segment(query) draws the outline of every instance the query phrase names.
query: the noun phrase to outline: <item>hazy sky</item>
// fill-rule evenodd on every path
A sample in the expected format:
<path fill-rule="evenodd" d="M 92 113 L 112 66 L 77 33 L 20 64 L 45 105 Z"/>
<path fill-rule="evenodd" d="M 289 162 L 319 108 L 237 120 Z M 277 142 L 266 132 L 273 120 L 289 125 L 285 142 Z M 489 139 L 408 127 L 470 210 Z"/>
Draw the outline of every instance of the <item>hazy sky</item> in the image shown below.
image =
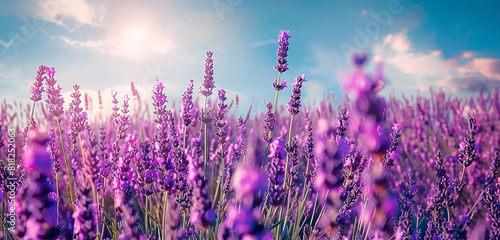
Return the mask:
<path fill-rule="evenodd" d="M 332 90 L 336 96 L 343 96 L 341 81 L 343 74 L 351 69 L 346 59 L 347 51 L 354 49 L 367 51 L 372 59 L 385 62 L 385 76 L 388 82 L 383 94 L 427 92 L 430 86 L 440 87 L 449 92 L 468 94 L 478 89 L 492 89 L 500 84 L 500 33 L 498 25 L 500 18 L 498 1 L 479 0 L 475 1 L 363 0 L 344 1 L 338 0 L 313 1 L 255 0 L 227 0 L 141 1 L 119 0 L 108 1 L 88 0 L 0 0 L 0 98 L 15 99 L 28 99 L 30 85 L 33 81 L 37 67 L 41 64 L 56 67 L 56 76 L 65 91 L 71 90 L 71 85 L 76 83 L 93 94 L 98 90 L 108 92 L 112 89 L 127 91 L 131 79 L 147 98 L 156 75 L 166 84 L 169 99 L 179 99 L 190 78 L 194 79 L 196 89 L 203 80 L 203 67 L 206 50 L 214 51 L 215 86 L 228 90 L 232 97 L 237 92 L 242 102 L 261 104 L 263 99 L 270 102 L 274 97 L 274 89 L 270 86 L 277 75 L 274 69 L 277 47 L 276 41 L 279 30 L 290 30 L 289 70 L 282 75 L 290 84 L 295 77 L 305 73 L 307 81 L 304 85 L 306 97 L 317 96 Z M 290 86 L 282 94 L 281 100 L 286 103 L 290 94 Z"/>

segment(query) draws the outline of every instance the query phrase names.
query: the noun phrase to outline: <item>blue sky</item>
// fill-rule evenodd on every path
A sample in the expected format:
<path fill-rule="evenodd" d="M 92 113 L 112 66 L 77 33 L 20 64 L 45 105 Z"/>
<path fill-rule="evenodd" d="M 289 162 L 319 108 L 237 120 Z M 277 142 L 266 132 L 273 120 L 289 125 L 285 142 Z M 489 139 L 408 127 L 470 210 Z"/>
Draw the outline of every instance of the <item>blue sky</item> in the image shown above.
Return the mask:
<path fill-rule="evenodd" d="M 429 87 L 442 88 L 449 92 L 460 95 L 472 94 L 479 89 L 491 89 L 500 86 L 500 33 L 498 29 L 500 3 L 491 0 L 461 1 L 383 0 L 379 1 L 359 0 L 348 1 L 332 0 L 325 1 L 239 0 L 132 1 L 128 0 L 101 1 L 93 0 L 0 0 L 0 98 L 20 100 L 30 98 L 29 87 L 40 64 L 56 67 L 57 78 L 64 90 L 71 91 L 71 85 L 77 83 L 93 97 L 99 89 L 106 93 L 113 89 L 127 93 L 131 79 L 147 98 L 156 75 L 165 83 L 169 99 L 179 99 L 190 78 L 194 79 L 197 89 L 203 79 L 203 67 L 206 50 L 214 51 L 215 86 L 228 90 L 231 96 L 238 93 L 242 102 L 261 105 L 263 99 L 270 102 L 274 97 L 274 89 L 270 86 L 277 75 L 274 69 L 277 48 L 276 41 L 279 30 L 290 30 L 289 70 L 281 76 L 292 83 L 294 77 L 306 73 L 305 94 L 307 99 L 332 91 L 338 98 L 344 95 L 341 86 L 342 76 L 351 69 L 342 46 L 367 52 L 374 61 L 384 61 L 387 84 L 383 95 L 428 93 Z M 288 100 L 290 88 L 281 93 L 282 103 Z"/>

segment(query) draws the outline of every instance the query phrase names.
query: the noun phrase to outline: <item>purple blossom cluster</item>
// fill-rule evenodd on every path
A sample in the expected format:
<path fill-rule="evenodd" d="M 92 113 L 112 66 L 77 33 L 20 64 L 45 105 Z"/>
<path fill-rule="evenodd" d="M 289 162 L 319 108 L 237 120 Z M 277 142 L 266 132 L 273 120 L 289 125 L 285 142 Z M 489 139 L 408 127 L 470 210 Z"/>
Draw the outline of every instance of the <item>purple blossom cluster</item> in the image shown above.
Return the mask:
<path fill-rule="evenodd" d="M 164 82 L 157 80 L 148 96 L 141 96 L 131 83 L 132 97 L 111 90 L 111 101 L 106 103 L 99 96 L 99 105 L 110 104 L 113 109 L 108 113 L 92 106 L 92 98 L 75 83 L 70 99 L 63 99 L 53 67 L 40 66 L 36 72 L 28 106 L 17 103 L 0 104 L 0 239 L 217 239 L 221 240 L 250 239 L 306 240 L 321 239 L 500 239 L 500 127 L 500 91 L 496 89 L 469 97 L 451 97 L 444 92 L 431 90 L 429 96 L 417 95 L 385 98 L 379 95 L 384 85 L 381 63 L 377 63 L 374 74 L 367 73 L 368 55 L 353 55 L 353 72 L 347 75 L 343 85 L 349 96 L 344 99 L 335 99 L 329 93 L 312 104 L 305 102 L 301 87 L 307 86 L 304 74 L 296 78 L 289 93 L 283 93 L 287 80 L 280 81 L 281 74 L 287 70 L 289 31 L 281 31 L 278 42 L 278 78 L 271 84 L 276 93 L 274 105 L 267 100 L 262 112 L 252 112 L 252 107 L 242 115 L 238 113 L 240 102 L 221 88 L 214 97 L 213 52 L 207 52 L 199 96 L 193 95 L 195 80 L 189 81 L 180 101 L 168 102 Z M 278 92 L 291 95 L 287 106 L 278 106 Z M 151 106 L 141 100 L 151 97 Z M 11 221 L 11 208 L 15 213 L 15 221 Z M 64 101 L 69 101 L 69 108 L 63 109 Z"/>

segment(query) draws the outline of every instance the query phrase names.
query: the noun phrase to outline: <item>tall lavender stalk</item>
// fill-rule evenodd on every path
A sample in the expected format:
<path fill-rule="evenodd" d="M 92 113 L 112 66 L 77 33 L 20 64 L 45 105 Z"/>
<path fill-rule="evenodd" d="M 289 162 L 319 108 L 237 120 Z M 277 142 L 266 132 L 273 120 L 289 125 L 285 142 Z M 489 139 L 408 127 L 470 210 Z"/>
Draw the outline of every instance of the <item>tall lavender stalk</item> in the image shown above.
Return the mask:
<path fill-rule="evenodd" d="M 92 196 L 92 191 L 93 185 L 88 177 L 80 171 L 77 175 L 78 180 L 79 184 L 78 188 L 79 198 L 78 203 L 76 206 L 76 210 L 72 215 L 75 220 L 74 233 L 78 240 L 91 240 L 96 238 L 98 231 L 98 227 L 97 203 L 93 203 Z"/>
<path fill-rule="evenodd" d="M 207 57 L 205 61 L 205 68 L 204 81 L 200 89 L 200 94 L 205 97 L 204 110 L 203 109 L 201 120 L 204 124 L 204 177 L 206 175 L 208 156 L 207 147 L 208 149 L 207 128 L 207 124 L 213 120 L 208 113 L 207 104 L 208 98 L 212 93 L 213 88 L 215 88 L 213 74 L 214 73 L 213 68 L 213 52 L 209 51 L 206 53 Z"/>
<path fill-rule="evenodd" d="M 225 109 L 229 106 L 225 104 L 226 96 L 226 91 L 221 88 L 218 92 L 218 99 L 219 101 L 217 105 L 217 109 L 214 113 L 214 117 L 215 121 L 214 126 L 218 128 L 218 132 L 215 134 L 218 139 L 218 148 L 216 154 L 220 158 L 221 162 L 219 169 L 220 169 L 220 174 L 219 172 L 220 180 L 217 184 L 220 185 L 220 192 L 221 197 L 219 206 L 221 206 L 225 199 L 224 190 L 224 179 L 225 181 L 224 174 L 226 169 L 226 165 L 225 161 L 228 152 L 225 147 L 226 139 L 228 132 L 226 131 L 227 121 L 224 119 L 226 114 Z M 219 217 L 221 213 L 221 209 L 219 209 Z M 216 187 L 218 192 L 219 190 L 219 186 Z M 216 193 L 215 198 L 217 197 L 217 192 Z"/>
<path fill-rule="evenodd" d="M 287 105 L 288 110 L 291 115 L 290 125 L 288 133 L 288 139 L 287 144 L 290 145 L 291 143 L 292 133 L 292 129 L 294 117 L 296 115 L 299 113 L 299 109 L 301 105 L 300 101 L 301 97 L 301 89 L 302 85 L 306 80 L 305 81 L 305 76 L 303 73 L 303 75 L 295 78 L 295 82 L 292 84 L 293 86 L 291 98 Z M 289 154 L 287 154 L 286 164 L 285 166 L 286 172 L 288 172 L 289 158 Z M 287 173 L 285 173 L 284 184 L 286 184 L 287 180 Z"/>
<path fill-rule="evenodd" d="M 75 210 L 74 201 L 74 197 L 75 193 L 73 183 L 73 177 L 71 171 L 71 167 L 67 159 L 65 147 L 62 134 L 59 117 L 64 112 L 63 108 L 64 100 L 61 95 L 61 88 L 59 84 L 56 85 L 57 82 L 54 77 L 55 73 L 54 67 L 50 68 L 48 67 L 44 69 L 47 76 L 46 80 L 47 90 L 46 88 L 47 97 L 46 101 L 49 106 L 49 111 L 55 118 L 59 134 L 61 145 L 62 153 L 65 163 L 67 173 L 68 177 L 68 183 L 70 190 L 70 195 L 71 203 L 73 211 Z"/>
<path fill-rule="evenodd" d="M 33 85 L 30 90 L 31 90 L 32 95 L 30 98 L 33 102 L 32 110 L 30 115 L 29 122 L 32 121 L 36 102 L 41 101 L 42 99 L 42 94 L 44 90 L 43 84 L 46 78 L 43 76 L 45 73 L 45 68 L 47 68 L 43 65 L 41 65 L 38 70 Z"/>
<path fill-rule="evenodd" d="M 184 127 L 183 134 L 183 146 L 185 149 L 186 143 L 186 137 L 187 127 L 191 124 L 193 116 L 194 110 L 193 98 L 192 93 L 193 95 L 194 83 L 193 85 L 194 80 L 191 79 L 185 91 L 182 96 L 181 113 L 180 113 L 182 118 Z"/>
<path fill-rule="evenodd" d="M 191 215 L 191 222 L 197 226 L 204 231 L 208 229 L 216 219 L 217 217 L 215 213 L 211 208 L 212 204 L 209 198 L 207 190 L 207 179 L 203 175 L 202 167 L 200 157 L 195 149 L 201 148 L 201 139 L 195 138 L 191 141 L 193 141 L 194 148 L 192 154 L 188 154 L 189 166 L 189 173 L 188 178 L 193 186 L 193 197 L 192 201 L 193 207 Z"/>
<path fill-rule="evenodd" d="M 288 55 L 288 44 L 289 46 L 288 39 L 290 38 L 289 31 L 280 30 L 280 34 L 278 36 L 278 40 L 276 43 L 279 45 L 277 53 L 278 58 L 276 59 L 277 65 L 273 67 L 278 73 L 278 78 L 273 81 L 273 87 L 276 91 L 274 107 L 272 114 L 273 119 L 276 117 L 276 112 L 278 101 L 279 92 L 285 88 L 288 81 L 284 80 L 280 83 L 281 78 L 281 74 L 287 70 L 288 70 L 288 64 L 286 58 Z M 268 128 L 268 132 L 264 136 L 267 141 L 266 148 L 266 156 L 267 154 L 270 142 L 272 142 L 272 130 Z M 265 164 L 265 161 L 262 162 Z"/>
<path fill-rule="evenodd" d="M 276 112 L 277 104 L 279 91 L 283 90 L 286 86 L 286 80 L 284 80 L 280 83 L 281 74 L 288 70 L 288 65 L 286 57 L 288 56 L 288 52 L 289 48 L 288 47 L 289 43 L 288 41 L 290 37 L 289 32 L 289 31 L 280 30 L 280 34 L 278 36 L 278 40 L 276 43 L 279 45 L 277 55 L 278 56 L 277 61 L 276 59 L 277 65 L 273 67 L 278 73 L 278 78 L 274 80 L 273 87 L 275 88 L 276 92 L 275 102 L 274 107 L 273 113 L 275 116 Z"/>
<path fill-rule="evenodd" d="M 80 86 L 76 84 L 73 86 L 74 92 L 71 94 L 72 100 L 70 103 L 69 112 L 70 112 L 69 123 L 71 132 L 78 135 L 79 145 L 80 143 L 80 148 L 82 156 L 82 162 L 85 162 L 85 154 L 82 143 L 81 132 L 85 129 L 87 118 L 87 113 L 83 112 L 83 108 L 80 107 L 81 102 L 80 97 L 81 99 L 81 94 L 79 90 Z"/>

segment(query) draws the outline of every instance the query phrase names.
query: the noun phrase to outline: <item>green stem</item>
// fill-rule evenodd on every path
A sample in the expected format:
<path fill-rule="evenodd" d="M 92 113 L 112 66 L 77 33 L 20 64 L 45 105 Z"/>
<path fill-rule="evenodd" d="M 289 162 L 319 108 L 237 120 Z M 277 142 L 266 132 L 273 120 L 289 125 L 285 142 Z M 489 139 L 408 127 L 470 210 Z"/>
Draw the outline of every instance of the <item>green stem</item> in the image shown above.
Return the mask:
<path fill-rule="evenodd" d="M 149 228 L 149 207 L 148 209 L 149 203 L 149 196 L 146 196 L 145 209 L 146 207 L 145 212 L 145 232 L 146 238 L 148 238 Z"/>
<path fill-rule="evenodd" d="M 117 211 L 115 211 L 114 216 L 114 221 L 113 225 L 114 225 L 113 239 L 117 239 L 118 232 L 117 225 L 118 225 L 117 218 Z"/>
<path fill-rule="evenodd" d="M 277 89 L 275 99 L 275 103 L 274 107 L 273 114 L 275 117 L 277 107 L 278 97 L 279 92 Z M 279 72 L 277 82 L 278 86 L 280 84 L 280 80 L 281 72 Z"/>
<path fill-rule="evenodd" d="M 73 179 L 71 169 L 66 156 L 66 152 L 65 147 L 63 141 L 62 133 L 60 125 L 59 119 L 56 115 L 56 121 L 60 138 L 61 146 L 64 159 L 67 173 L 68 177 L 68 182 L 70 190 L 70 194 L 71 204 L 73 211 L 75 211 L 74 200 L 74 196 Z"/>
<path fill-rule="evenodd" d="M 81 133 L 79 132 L 78 134 L 81 151 L 82 157 L 82 162 L 85 163 L 85 158 L 83 146 L 82 142 Z"/>
<path fill-rule="evenodd" d="M 320 194 L 316 194 L 315 200 L 314 203 L 313 210 L 310 221 L 309 225 L 312 227 L 313 227 L 312 225 L 314 217 L 315 212 L 318 199 L 318 195 Z"/>
<path fill-rule="evenodd" d="M 288 172 L 289 157 L 289 153 L 287 151 L 287 154 L 285 166 L 285 173 L 283 186 L 284 190 L 286 187 Z M 290 146 L 291 141 L 292 129 L 294 117 L 294 115 L 292 115 L 290 123 L 288 141 L 287 140 L 288 146 Z"/>
<path fill-rule="evenodd" d="M 216 232 L 217 234 L 218 230 L 219 221 L 221 218 L 221 212 L 225 197 L 224 188 L 224 178 L 225 162 L 225 158 L 222 158 L 221 161 L 221 175 L 220 173 L 221 179 L 220 189 L 221 193 L 221 198 L 219 201 L 219 212 L 216 225 L 215 224 L 215 228 L 216 228 L 214 232 Z M 215 197 L 217 197 L 216 195 Z M 215 198 L 214 199 L 215 201 Z"/>
<path fill-rule="evenodd" d="M 35 107 L 36 102 L 33 102 L 33 105 L 30 118 L 28 121 L 28 125 L 29 125 L 32 119 L 33 119 Z"/>
<path fill-rule="evenodd" d="M 183 151 L 186 147 L 186 136 L 187 126 L 184 126 L 183 133 Z"/>
<path fill-rule="evenodd" d="M 283 185 L 283 189 L 286 190 L 287 186 L 286 187 L 287 182 L 289 158 L 289 154 L 287 151 L 287 154 L 285 166 L 285 173 Z M 288 142 L 288 146 L 290 146 L 292 130 L 294 115 L 292 115 L 288 134 L 289 134 L 287 144 Z M 283 206 L 280 211 L 279 220 L 280 221 L 282 220 L 283 210 Z M 283 230 L 284 232 L 287 220 L 286 218 L 283 222 Z M 278 226 L 278 234 L 280 234 L 280 229 Z"/>
<path fill-rule="evenodd" d="M 207 140 L 207 125 L 204 121 L 204 178 L 206 178 L 207 161 L 208 157 L 207 146 L 208 145 Z M 207 103 L 208 97 L 205 97 L 204 110 L 203 114 L 205 115 L 203 117 L 207 116 Z"/>
<path fill-rule="evenodd" d="M 305 187 L 303 192 L 305 193 L 300 203 L 299 202 L 299 207 L 297 212 L 300 213 L 301 213 L 303 208 L 304 208 L 305 202 L 305 198 L 306 200 L 308 193 L 309 195 L 309 189 L 305 190 Z M 298 227 L 300 227 L 300 223 L 302 219 L 303 214 L 299 214 L 296 219 L 295 226 L 291 236 L 295 236 L 295 232 Z"/>
<path fill-rule="evenodd" d="M 59 186 L 59 175 L 57 171 L 55 172 L 56 188 L 56 195 L 57 199 L 56 204 L 56 223 L 58 226 L 59 222 L 59 205 L 60 201 Z"/>
<path fill-rule="evenodd" d="M 106 182 L 106 178 L 103 178 L 103 182 L 102 195 L 102 207 L 104 210 L 104 204 L 105 204 L 104 200 L 105 200 Z M 104 224 L 101 229 L 101 232 L 100 236 L 103 236 L 104 232 Z M 98 211 L 99 217 L 100 220 L 101 218 L 101 211 Z M 98 209 L 100 209 L 100 207 L 98 204 Z"/>
<path fill-rule="evenodd" d="M 168 209 L 168 191 L 164 193 L 163 200 L 164 203 L 162 224 L 163 234 L 163 240 L 166 240 L 167 238 L 167 231 L 166 224 Z"/>
<path fill-rule="evenodd" d="M 273 112 L 273 117 L 276 117 L 276 113 L 278 98 L 279 92 L 280 91 L 276 90 L 275 100 Z M 262 163 L 261 169 L 263 169 L 265 165 L 268 154 L 269 148 L 269 143 L 267 143 L 266 146 L 265 150 L 264 161 Z M 281 72 L 279 72 L 277 80 L 277 84 L 281 84 L 280 83 Z M 269 138 L 270 137 L 272 133 L 270 130 L 268 133 Z"/>
<path fill-rule="evenodd" d="M 3 220 L 2 229 L 6 229 L 7 227 L 7 205 L 8 197 L 7 199 L 7 194 L 5 191 L 4 195 L 4 199 L 2 212 L 4 215 Z M 5 232 L 7 232 L 6 230 Z"/>

